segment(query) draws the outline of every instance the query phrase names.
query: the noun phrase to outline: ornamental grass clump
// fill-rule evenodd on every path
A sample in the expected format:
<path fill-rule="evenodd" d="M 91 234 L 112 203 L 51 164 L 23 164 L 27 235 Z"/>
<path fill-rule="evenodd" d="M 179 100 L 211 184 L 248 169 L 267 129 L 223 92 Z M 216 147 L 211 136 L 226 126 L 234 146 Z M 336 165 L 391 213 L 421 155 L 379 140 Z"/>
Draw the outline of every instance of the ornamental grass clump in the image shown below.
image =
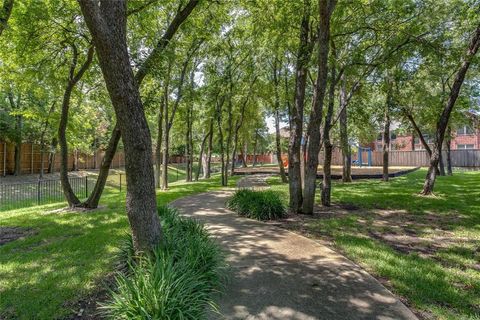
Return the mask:
<path fill-rule="evenodd" d="M 226 263 L 222 251 L 209 235 L 203 225 L 194 220 L 180 217 L 175 209 L 168 207 L 160 207 L 159 212 L 163 225 L 165 245 L 157 249 L 152 256 L 135 257 L 131 238 L 124 243 L 118 256 L 124 262 L 119 264 L 120 270 L 116 278 L 116 289 L 111 291 L 109 301 L 101 306 L 102 313 L 110 319 L 205 319 L 208 309 L 217 309 L 212 295 L 222 289 L 225 278 Z"/>
<path fill-rule="evenodd" d="M 274 191 L 269 190 L 257 191 L 249 189 L 241 189 L 236 191 L 232 197 L 228 200 L 227 205 L 228 208 L 242 216 L 262 221 L 279 219 L 287 215 L 286 207 L 281 198 L 280 194 Z"/>

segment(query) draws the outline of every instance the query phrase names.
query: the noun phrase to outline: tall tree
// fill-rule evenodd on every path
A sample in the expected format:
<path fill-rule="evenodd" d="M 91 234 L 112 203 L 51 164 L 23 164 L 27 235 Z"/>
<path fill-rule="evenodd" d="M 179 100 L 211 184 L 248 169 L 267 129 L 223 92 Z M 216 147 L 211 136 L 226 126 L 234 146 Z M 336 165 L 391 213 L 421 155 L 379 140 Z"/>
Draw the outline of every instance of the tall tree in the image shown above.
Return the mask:
<path fill-rule="evenodd" d="M 308 67 L 313 46 L 310 37 L 310 25 L 311 5 L 309 0 L 303 0 L 303 14 L 300 26 L 300 41 L 298 47 L 295 76 L 295 94 L 294 103 L 290 112 L 291 117 L 290 126 L 291 128 L 290 132 L 288 158 L 289 196 L 290 194 L 289 204 L 290 210 L 295 213 L 301 212 L 303 199 L 301 175 L 301 151 L 304 111 L 305 95 Z"/>
<path fill-rule="evenodd" d="M 134 246 L 137 252 L 150 252 L 161 243 L 162 233 L 160 222 L 157 212 L 152 156 L 151 139 L 140 96 L 137 82 L 132 71 L 126 40 L 127 20 L 127 5 L 126 0 L 111 1 L 105 0 L 79 0 L 81 9 L 95 45 L 98 58 L 109 94 L 116 113 L 117 123 L 120 129 L 125 149 L 126 170 L 128 187 L 127 192 L 126 209 L 130 224 Z"/>
<path fill-rule="evenodd" d="M 307 159 L 305 169 L 305 175 L 303 201 L 303 213 L 312 214 L 315 197 L 316 181 L 318 165 L 318 156 L 321 145 L 321 138 L 320 127 L 323 114 L 324 99 L 327 87 L 328 69 L 328 59 L 330 39 L 330 22 L 332 14 L 336 4 L 336 0 L 319 0 L 319 24 L 317 40 L 317 77 L 315 85 L 313 103 L 308 126 L 308 137 Z M 331 99 L 331 110 L 329 119 L 331 120 L 333 109 L 333 96 Z M 335 72 L 333 72 L 332 82 L 334 91 Z M 324 126 L 329 132 L 331 122 Z M 330 141 L 323 139 L 327 147 Z M 324 133 L 329 133 L 324 130 Z M 323 186 L 326 188 L 330 186 Z"/>
<path fill-rule="evenodd" d="M 451 87 L 449 97 L 437 122 L 434 145 L 432 150 L 432 154 L 430 158 L 430 164 L 421 194 L 425 195 L 429 195 L 433 193 L 435 183 L 437 174 L 437 170 L 436 169 L 439 163 L 441 150 L 449 120 L 459 94 L 467 72 L 470 67 L 472 60 L 476 54 L 480 45 L 480 24 L 476 29 L 471 38 L 467 51 L 459 68 L 457 71 Z"/>
<path fill-rule="evenodd" d="M 79 55 L 78 49 L 76 44 L 72 42 L 70 46 L 72 50 L 72 59 L 69 71 L 67 85 L 66 85 L 63 97 L 61 111 L 61 116 L 58 131 L 58 139 L 60 147 L 61 162 L 60 171 L 60 179 L 63 192 L 69 206 L 74 207 L 80 205 L 81 202 L 75 194 L 68 178 L 68 147 L 66 133 L 69 115 L 71 96 L 76 86 L 92 63 L 94 54 L 94 50 L 93 45 L 89 47 L 85 60 L 77 71 Z"/>

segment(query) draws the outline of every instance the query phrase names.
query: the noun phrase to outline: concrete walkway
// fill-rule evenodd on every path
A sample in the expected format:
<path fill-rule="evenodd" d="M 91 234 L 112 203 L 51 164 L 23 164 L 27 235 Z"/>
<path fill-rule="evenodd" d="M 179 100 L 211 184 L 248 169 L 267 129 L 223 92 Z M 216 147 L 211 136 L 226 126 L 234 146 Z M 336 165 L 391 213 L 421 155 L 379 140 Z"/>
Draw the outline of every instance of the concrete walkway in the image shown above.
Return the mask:
<path fill-rule="evenodd" d="M 225 202 L 232 191 L 219 191 L 186 197 L 175 201 L 172 205 L 188 216 L 193 217 L 205 223 L 211 233 L 227 252 L 232 274 L 224 295 L 218 299 L 220 315 L 212 315 L 211 319 L 283 319 L 287 320 L 340 319 L 417 319 L 414 314 L 376 280 L 348 259 L 315 241 L 271 225 L 240 217 L 225 208 Z"/>

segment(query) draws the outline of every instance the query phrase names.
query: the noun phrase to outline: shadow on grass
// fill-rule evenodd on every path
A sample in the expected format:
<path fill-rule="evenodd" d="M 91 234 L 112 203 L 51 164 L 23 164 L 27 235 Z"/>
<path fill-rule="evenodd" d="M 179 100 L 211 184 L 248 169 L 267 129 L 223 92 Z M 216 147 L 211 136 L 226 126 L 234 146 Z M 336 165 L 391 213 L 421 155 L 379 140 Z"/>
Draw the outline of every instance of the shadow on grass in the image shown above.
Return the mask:
<path fill-rule="evenodd" d="M 107 187 L 99 205 L 104 208 L 88 212 L 59 212 L 54 210 L 64 207 L 65 203 L 59 203 L 0 212 L 0 226 L 30 227 L 38 232 L 33 236 L 11 242 L 0 246 L 0 319 L 55 319 L 72 313 L 69 307 L 93 291 L 98 283 L 113 271 L 112 260 L 120 241 L 129 229 L 125 209 L 125 193 L 115 188 Z M 192 183 L 173 183 L 168 191 L 158 191 L 158 204 L 165 204 L 182 196 L 220 188 L 220 178 L 216 176 L 211 179 Z M 238 178 L 232 178 L 229 186 L 234 186 Z"/>

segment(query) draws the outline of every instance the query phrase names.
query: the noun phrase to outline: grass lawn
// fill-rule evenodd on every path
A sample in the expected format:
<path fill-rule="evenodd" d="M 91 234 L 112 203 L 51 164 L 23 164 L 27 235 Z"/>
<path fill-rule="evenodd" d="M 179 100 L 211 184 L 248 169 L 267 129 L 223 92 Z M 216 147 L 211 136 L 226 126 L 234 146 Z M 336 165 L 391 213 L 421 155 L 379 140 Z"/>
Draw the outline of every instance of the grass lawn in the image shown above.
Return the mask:
<path fill-rule="evenodd" d="M 95 290 L 96 285 L 113 271 L 112 259 L 121 239 L 128 230 L 128 223 L 125 212 L 125 192 L 120 193 L 116 188 L 107 187 L 100 205 L 105 207 L 98 210 L 86 213 L 59 212 L 54 210 L 64 207 L 61 203 L 0 212 L 0 226 L 28 228 L 29 236 L 5 244 L 0 246 L 0 319 L 53 319 L 63 317 L 73 312 L 72 307 L 83 297 Z M 178 198 L 188 195 L 220 188 L 220 177 L 215 175 L 212 179 L 191 183 L 180 182 L 171 184 L 168 191 L 158 191 L 158 204 L 166 204 Z M 229 178 L 230 185 L 234 186 L 239 177 Z"/>
<path fill-rule="evenodd" d="M 318 208 L 313 216 L 297 216 L 283 221 L 283 226 L 311 237 L 327 240 L 347 256 L 361 265 L 402 298 L 422 317 L 429 319 L 480 319 L 480 172 L 455 172 L 454 177 L 438 177 L 435 189 L 436 197 L 423 197 L 419 195 L 426 171 L 421 170 L 402 177 L 396 178 L 387 183 L 376 180 L 348 183 L 334 182 L 332 200 L 334 204 L 330 209 Z M 268 181 L 274 189 L 284 193 L 287 200 L 288 189 L 277 177 Z"/>

